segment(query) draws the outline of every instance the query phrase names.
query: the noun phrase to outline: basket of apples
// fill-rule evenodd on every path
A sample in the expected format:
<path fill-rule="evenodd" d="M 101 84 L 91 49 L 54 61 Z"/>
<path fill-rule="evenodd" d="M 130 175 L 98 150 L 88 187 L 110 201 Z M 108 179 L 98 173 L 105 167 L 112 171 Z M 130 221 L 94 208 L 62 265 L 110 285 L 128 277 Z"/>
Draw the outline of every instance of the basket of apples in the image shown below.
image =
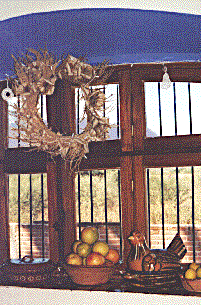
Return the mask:
<path fill-rule="evenodd" d="M 66 260 L 64 267 L 73 282 L 80 285 L 98 285 L 106 283 L 110 279 L 113 274 L 115 270 L 115 265 L 119 260 L 119 254 L 117 250 L 109 248 L 107 243 L 99 240 L 99 235 L 98 230 L 94 227 L 88 227 L 83 229 L 81 233 L 81 240 L 78 240 L 73 243 L 72 248 L 73 252 L 67 255 Z"/>
<path fill-rule="evenodd" d="M 188 268 L 184 272 L 184 273 L 180 275 L 181 281 L 184 288 L 189 291 L 194 292 L 201 292 L 201 266 L 198 264 L 194 262 L 190 264 L 189 264 Z"/>

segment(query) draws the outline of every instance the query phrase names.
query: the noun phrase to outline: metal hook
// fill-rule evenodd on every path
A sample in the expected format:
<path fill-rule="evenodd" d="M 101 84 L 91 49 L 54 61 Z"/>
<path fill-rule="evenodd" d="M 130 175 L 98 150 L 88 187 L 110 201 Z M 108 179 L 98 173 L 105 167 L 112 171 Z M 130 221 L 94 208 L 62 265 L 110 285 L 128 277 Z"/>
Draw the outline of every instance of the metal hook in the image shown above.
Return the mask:
<path fill-rule="evenodd" d="M 7 88 L 9 88 L 8 82 L 9 80 L 9 75 L 8 74 L 4 74 L 6 75 L 7 83 Z"/>
<path fill-rule="evenodd" d="M 167 72 L 167 65 L 166 67 L 164 63 L 163 65 L 163 69 L 162 69 L 164 73 L 162 81 L 162 89 L 166 89 L 167 90 L 171 85 L 171 81 L 169 77 L 169 74 Z"/>

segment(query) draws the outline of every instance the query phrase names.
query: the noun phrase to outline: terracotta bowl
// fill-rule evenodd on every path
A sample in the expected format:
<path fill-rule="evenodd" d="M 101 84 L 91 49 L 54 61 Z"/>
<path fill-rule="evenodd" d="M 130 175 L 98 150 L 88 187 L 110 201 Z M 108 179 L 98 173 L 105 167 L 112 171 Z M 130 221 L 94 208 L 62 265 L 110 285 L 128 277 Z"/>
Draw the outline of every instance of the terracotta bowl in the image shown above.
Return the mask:
<path fill-rule="evenodd" d="M 180 277 L 183 287 L 187 290 L 191 292 L 201 292 L 201 279 L 195 279 L 193 280 L 187 279 L 182 275 L 180 275 Z"/>
<path fill-rule="evenodd" d="M 108 261 L 103 265 L 101 266 L 85 266 L 83 265 L 79 266 L 67 264 L 63 266 L 73 282 L 80 285 L 97 285 L 104 284 L 110 280 L 115 270 L 115 266 L 112 262 Z"/>

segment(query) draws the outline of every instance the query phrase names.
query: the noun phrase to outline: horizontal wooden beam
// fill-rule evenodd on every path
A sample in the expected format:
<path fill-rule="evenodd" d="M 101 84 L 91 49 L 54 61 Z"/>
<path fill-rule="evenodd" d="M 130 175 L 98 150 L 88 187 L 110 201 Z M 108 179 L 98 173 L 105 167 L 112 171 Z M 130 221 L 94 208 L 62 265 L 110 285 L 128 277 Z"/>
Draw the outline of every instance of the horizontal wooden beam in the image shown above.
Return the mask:
<path fill-rule="evenodd" d="M 108 72 L 111 70 L 112 72 L 110 76 L 108 77 L 107 82 L 103 82 L 103 84 L 112 83 L 119 83 L 119 73 L 123 73 L 125 71 L 129 72 L 130 71 L 138 71 L 141 76 L 142 76 L 142 80 L 151 82 L 156 81 L 162 81 L 162 75 L 164 74 L 163 69 L 163 64 L 167 65 L 168 72 L 172 81 L 176 81 L 199 82 L 201 81 L 201 62 L 170 62 L 166 63 L 160 62 L 158 63 L 143 63 L 131 64 L 113 65 L 109 65 Z M 6 81 L 0 81 L 0 86 L 6 86 Z M 95 80 L 91 84 L 96 86 L 97 81 Z M 98 85 L 101 81 L 98 80 Z"/>
<path fill-rule="evenodd" d="M 9 174 L 15 174 L 19 173 L 23 174 L 30 173 L 41 173 L 46 172 L 47 162 L 50 158 L 46 152 L 34 150 L 29 148 L 22 147 L 18 148 L 10 148 L 5 151 L 5 157 L 4 161 L 5 172 Z M 96 142 L 91 142 L 89 145 L 89 152 L 87 155 L 87 159 L 83 159 L 80 166 L 80 170 L 100 169 L 107 168 L 116 168 L 120 167 L 121 144 L 119 140 L 110 140 L 112 141 Z"/>
<path fill-rule="evenodd" d="M 151 138 L 145 138 L 144 141 L 144 150 L 143 154 L 149 155 L 158 154 L 164 154 L 181 153 L 200 152 L 201 150 L 201 135 L 181 135 L 177 136 L 170 136 Z M 135 151 L 136 154 L 141 154 L 141 152 L 139 151 Z"/>
<path fill-rule="evenodd" d="M 88 158 L 83 158 L 79 168 L 80 170 L 101 169 L 107 168 L 110 169 L 114 168 L 118 168 L 120 167 L 121 147 L 121 141 L 119 140 L 107 140 L 109 141 L 99 142 L 91 142 L 89 145 L 89 153 L 85 156 Z"/>
<path fill-rule="evenodd" d="M 15 174 L 19 173 L 23 174 L 30 173 L 45 173 L 46 171 L 46 166 L 48 157 L 46 152 L 40 151 L 39 151 L 28 148 L 22 147 L 18 148 L 9 148 L 5 151 L 5 155 L 4 164 L 5 173 L 10 174 Z"/>
<path fill-rule="evenodd" d="M 124 71 L 139 74 L 142 80 L 148 82 L 158 82 L 162 81 L 162 77 L 164 73 L 163 70 L 163 63 L 142 63 L 138 64 L 133 64 L 117 65 L 110 67 L 114 70 L 109 78 L 108 77 L 107 83 L 119 83 L 119 73 L 123 73 Z M 171 81 L 176 82 L 201 82 L 201 62 L 181 62 L 175 63 L 168 62 L 170 63 L 164 63 L 168 70 L 170 77 Z M 95 86 L 95 81 L 94 84 Z"/>
<path fill-rule="evenodd" d="M 180 153 L 172 154 L 164 155 L 166 154 L 154 155 L 144 155 L 143 158 L 143 166 L 147 168 L 167 167 L 173 167 L 192 166 L 200 166 L 201 164 L 201 152 L 197 153 Z"/>
<path fill-rule="evenodd" d="M 183 135 L 181 136 L 176 136 L 149 138 L 145 138 L 143 148 L 142 150 L 136 149 L 134 151 L 122 152 L 121 145 L 121 140 L 110 140 L 102 142 L 91 142 L 89 145 L 89 152 L 80 164 L 80 171 L 88 170 L 110 168 L 120 168 L 120 160 L 121 156 L 143 156 L 143 163 L 144 167 L 176 166 L 201 165 L 201 135 Z M 5 150 L 5 172 L 9 174 L 20 173 L 33 173 L 46 172 L 46 164 L 49 156 L 44 152 L 21 147 L 22 148 L 13 148 Z"/>
<path fill-rule="evenodd" d="M 182 135 L 180 136 L 164 137 L 152 138 L 148 138 L 144 139 L 144 148 L 143 152 L 135 151 L 135 154 L 139 154 L 139 155 L 143 154 L 143 163 L 144 167 L 168 167 L 170 166 L 174 167 L 181 166 L 197 166 L 201 165 L 201 135 Z"/>

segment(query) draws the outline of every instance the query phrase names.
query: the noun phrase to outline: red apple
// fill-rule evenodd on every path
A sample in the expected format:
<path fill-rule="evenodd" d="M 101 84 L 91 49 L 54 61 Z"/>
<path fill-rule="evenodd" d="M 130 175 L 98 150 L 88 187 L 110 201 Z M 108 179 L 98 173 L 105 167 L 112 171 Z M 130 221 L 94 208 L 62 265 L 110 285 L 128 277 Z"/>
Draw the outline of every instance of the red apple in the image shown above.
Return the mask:
<path fill-rule="evenodd" d="M 66 258 L 66 262 L 67 264 L 76 265 L 82 265 L 82 259 L 78 254 L 73 253 L 69 254 Z"/>
<path fill-rule="evenodd" d="M 106 257 L 106 259 L 110 260 L 111 262 L 116 263 L 119 261 L 120 255 L 119 257 L 119 252 L 117 250 L 113 249 L 109 249 L 109 251 Z"/>
<path fill-rule="evenodd" d="M 94 266 L 103 265 L 105 262 L 105 257 L 99 253 L 93 252 L 89 254 L 86 259 L 86 265 L 89 266 Z"/>

